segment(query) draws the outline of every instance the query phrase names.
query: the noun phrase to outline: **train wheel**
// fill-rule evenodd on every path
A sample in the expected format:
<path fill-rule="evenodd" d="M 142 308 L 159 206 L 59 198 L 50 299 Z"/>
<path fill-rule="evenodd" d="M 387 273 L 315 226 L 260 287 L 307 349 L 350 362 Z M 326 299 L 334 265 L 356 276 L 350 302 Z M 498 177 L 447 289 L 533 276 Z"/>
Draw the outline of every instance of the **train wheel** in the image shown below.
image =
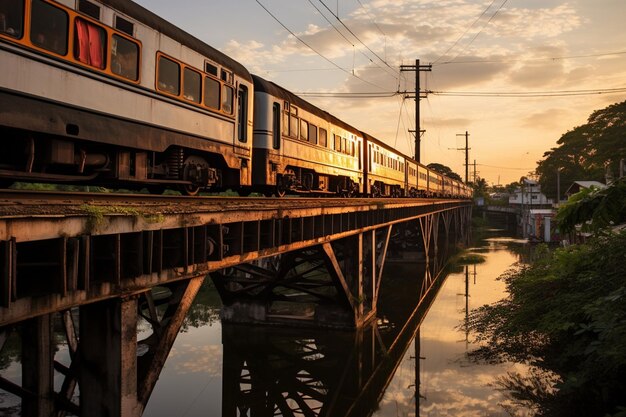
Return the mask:
<path fill-rule="evenodd" d="M 179 189 L 182 194 L 184 195 L 191 196 L 195 196 L 199 194 L 201 187 L 195 185 L 189 184 L 184 184 L 186 185 L 181 185 Z"/>
<path fill-rule="evenodd" d="M 286 193 L 287 190 L 281 185 L 277 185 L 275 191 L 275 195 L 278 197 L 284 197 Z"/>

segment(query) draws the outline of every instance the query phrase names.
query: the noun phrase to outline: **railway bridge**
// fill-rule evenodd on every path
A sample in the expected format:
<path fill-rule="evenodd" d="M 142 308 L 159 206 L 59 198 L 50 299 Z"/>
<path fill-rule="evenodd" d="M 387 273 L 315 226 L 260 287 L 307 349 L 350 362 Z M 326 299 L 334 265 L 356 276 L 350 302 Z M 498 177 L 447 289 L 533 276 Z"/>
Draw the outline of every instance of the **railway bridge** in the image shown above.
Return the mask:
<path fill-rule="evenodd" d="M 217 197 L 195 198 L 109 194 L 22 193 L 5 191 L 0 196 L 0 350 L 12 331 L 19 331 L 22 349 L 22 379 L 20 384 L 0 376 L 0 389 L 22 397 L 22 416 L 63 415 L 67 412 L 87 416 L 141 416 L 185 316 L 205 277 L 210 277 L 223 300 L 222 321 L 234 322 L 355 329 L 361 333 L 375 322 L 383 268 L 390 248 L 398 246 L 427 267 L 444 243 L 467 241 L 472 207 L 468 200 L 377 199 L 231 198 Z M 59 363 L 54 356 L 54 325 L 62 328 L 69 349 L 70 365 Z M 137 324 L 143 318 L 152 326 L 152 334 L 142 341 L 137 338 Z M 420 294 L 425 295 L 435 282 L 436 274 L 427 274 Z M 55 389 L 54 373 L 63 375 L 63 383 Z M 76 403 L 76 387 L 80 385 L 80 400 Z"/>

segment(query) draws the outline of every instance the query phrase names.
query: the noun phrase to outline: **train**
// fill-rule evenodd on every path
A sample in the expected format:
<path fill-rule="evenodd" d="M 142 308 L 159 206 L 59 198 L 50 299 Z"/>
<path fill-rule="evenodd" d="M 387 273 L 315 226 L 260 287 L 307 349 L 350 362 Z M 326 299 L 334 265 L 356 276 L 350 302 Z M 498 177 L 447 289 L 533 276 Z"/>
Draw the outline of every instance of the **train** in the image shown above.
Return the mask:
<path fill-rule="evenodd" d="M 276 84 L 250 73 L 245 66 L 130 0 L 3 0 L 0 4 L 0 134 L 3 140 L 0 155 L 0 185 L 5 187 L 16 181 L 64 183 L 145 189 L 155 194 L 171 188 L 192 196 L 204 191 L 234 190 L 243 196 L 256 192 L 267 196 L 302 195 L 354 197 L 431 197 L 470 198 L 471 190 L 462 182 L 433 171 L 390 146 Z"/>

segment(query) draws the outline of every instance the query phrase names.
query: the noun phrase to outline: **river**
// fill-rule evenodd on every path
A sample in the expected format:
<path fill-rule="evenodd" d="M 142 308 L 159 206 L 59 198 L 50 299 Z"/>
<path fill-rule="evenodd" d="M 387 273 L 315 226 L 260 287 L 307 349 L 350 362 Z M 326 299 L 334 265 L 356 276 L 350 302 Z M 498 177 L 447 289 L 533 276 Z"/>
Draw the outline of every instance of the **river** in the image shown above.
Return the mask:
<path fill-rule="evenodd" d="M 322 416 L 339 417 L 346 415 L 384 417 L 417 416 L 506 416 L 510 402 L 493 384 L 496 379 L 510 371 L 523 371 L 521 365 L 509 364 L 493 365 L 472 363 L 465 353 L 475 347 L 462 327 L 468 310 L 496 301 L 505 295 L 504 283 L 496 279 L 512 265 L 525 259 L 530 249 L 526 243 L 501 230 L 487 229 L 469 251 L 483 255 L 485 263 L 462 265 L 440 260 L 439 265 L 448 265 L 441 271 L 441 278 L 418 305 L 420 286 L 425 270 L 423 264 L 391 259 L 385 269 L 377 321 L 359 332 L 280 328 L 222 324 L 219 319 L 220 299 L 209 279 L 205 281 L 171 350 L 143 415 L 147 417 L 237 416 L 242 415 Z M 3 351 L 0 360 L 0 375 L 19 384 L 20 378 L 19 354 Z M 19 415 L 19 399 L 0 391 L 0 415 Z M 68 348 L 60 342 L 55 357 L 59 362 L 67 361 Z M 141 322 L 139 339 L 149 335 L 150 325 Z M 431 276 L 440 272 L 429 264 Z M 61 375 L 56 375 L 55 386 L 62 383 Z M 528 415 L 525 410 L 518 410 L 517 415 Z"/>

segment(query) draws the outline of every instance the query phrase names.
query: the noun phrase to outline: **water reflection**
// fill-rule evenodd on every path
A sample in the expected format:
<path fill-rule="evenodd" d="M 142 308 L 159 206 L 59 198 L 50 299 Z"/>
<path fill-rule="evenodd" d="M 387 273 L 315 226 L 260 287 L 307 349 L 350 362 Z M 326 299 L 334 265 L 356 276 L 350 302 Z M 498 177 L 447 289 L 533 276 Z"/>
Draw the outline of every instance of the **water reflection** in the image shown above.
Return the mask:
<path fill-rule="evenodd" d="M 268 327 L 222 324 L 219 320 L 220 300 L 208 279 L 200 290 L 183 323 L 163 369 L 153 370 L 160 374 L 143 416 L 298 416 L 373 416 L 382 417 L 428 415 L 506 415 L 502 406 L 507 400 L 490 383 L 512 367 L 476 365 L 465 360 L 464 353 L 473 347 L 467 334 L 459 328 L 470 309 L 502 298 L 505 286 L 496 278 L 513 263 L 524 260 L 528 251 L 518 241 L 500 236 L 487 237 L 470 250 L 486 257 L 486 263 L 466 266 L 449 265 L 441 280 L 435 281 L 446 261 L 444 255 L 425 263 L 389 258 L 381 285 L 377 320 L 357 332 Z M 12 337 L 0 358 L 0 375 L 19 382 L 19 339 Z M 0 397 L 0 415 L 19 415 L 19 402 L 5 394 Z M 58 342 L 55 357 L 62 364 L 69 355 L 67 345 Z M 145 320 L 139 323 L 139 341 L 150 336 L 151 328 Z M 431 282 L 437 282 L 423 298 L 425 291 Z"/>
<path fill-rule="evenodd" d="M 448 275 L 419 330 L 418 339 L 414 341 L 403 358 L 379 405 L 379 409 L 373 416 L 380 417 L 426 415 L 431 416 L 508 416 L 511 403 L 505 395 L 494 386 L 496 379 L 510 371 L 524 373 L 525 369 L 522 365 L 511 364 L 493 365 L 473 363 L 467 359 L 465 354 L 476 347 L 462 325 L 471 309 L 497 301 L 504 296 L 505 285 L 497 278 L 513 264 L 527 259 L 530 248 L 522 241 L 504 236 L 497 230 L 495 236 L 487 234 L 469 250 L 484 256 L 486 262 L 456 268 Z M 516 415 L 533 415 L 529 410 L 516 410 Z M 419 386 L 419 394 L 415 396 L 414 385 Z M 419 405 L 416 410 L 416 397 Z"/>

